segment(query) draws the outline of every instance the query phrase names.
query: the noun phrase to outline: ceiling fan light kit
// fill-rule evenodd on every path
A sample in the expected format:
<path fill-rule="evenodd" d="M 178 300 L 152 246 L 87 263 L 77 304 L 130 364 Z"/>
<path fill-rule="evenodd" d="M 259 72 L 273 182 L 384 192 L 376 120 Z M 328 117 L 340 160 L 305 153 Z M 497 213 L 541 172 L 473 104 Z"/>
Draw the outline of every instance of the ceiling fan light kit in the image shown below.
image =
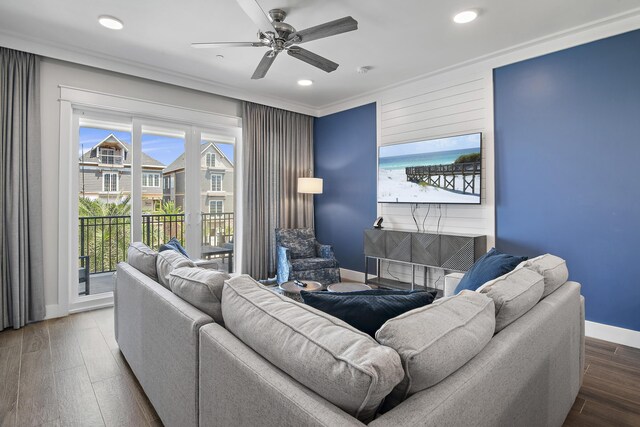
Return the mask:
<path fill-rule="evenodd" d="M 262 58 L 251 78 L 260 79 L 265 76 L 278 55 L 284 51 L 290 56 L 329 73 L 336 70 L 340 65 L 297 45 L 311 41 L 355 30 L 358 28 L 358 22 L 350 16 L 332 21 L 299 31 L 289 24 L 284 22 L 287 15 L 283 9 L 273 9 L 269 11 L 269 18 L 255 0 L 237 0 L 239 5 L 258 27 L 258 42 L 226 42 L 192 43 L 193 48 L 240 47 L 265 47 L 269 49 Z"/>

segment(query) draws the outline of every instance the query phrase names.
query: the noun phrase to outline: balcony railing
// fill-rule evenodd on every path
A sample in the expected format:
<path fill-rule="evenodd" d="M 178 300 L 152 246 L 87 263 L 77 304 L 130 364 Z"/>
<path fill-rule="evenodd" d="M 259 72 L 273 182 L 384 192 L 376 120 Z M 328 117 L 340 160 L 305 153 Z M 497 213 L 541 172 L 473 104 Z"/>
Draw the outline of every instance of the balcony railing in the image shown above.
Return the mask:
<path fill-rule="evenodd" d="M 126 261 L 128 247 L 131 241 L 131 216 L 117 216 L 79 217 L 79 257 L 88 256 L 90 274 L 115 271 L 118 262 Z M 184 214 L 151 214 L 142 216 L 142 236 L 143 242 L 156 251 L 160 246 L 174 236 L 185 246 L 185 231 Z M 234 213 L 221 213 L 215 214 L 201 213 L 202 225 L 202 246 L 220 246 L 233 241 L 234 225 Z"/>

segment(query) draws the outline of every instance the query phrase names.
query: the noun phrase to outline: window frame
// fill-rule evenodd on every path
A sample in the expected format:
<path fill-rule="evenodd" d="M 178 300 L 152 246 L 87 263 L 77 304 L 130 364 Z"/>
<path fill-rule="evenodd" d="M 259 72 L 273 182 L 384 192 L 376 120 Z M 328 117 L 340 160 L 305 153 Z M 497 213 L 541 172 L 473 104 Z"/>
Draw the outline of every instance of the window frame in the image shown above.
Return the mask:
<path fill-rule="evenodd" d="M 141 178 L 141 184 L 143 188 L 155 188 L 160 187 L 160 175 L 159 173 L 151 172 L 143 172 Z M 151 183 L 151 185 L 148 184 Z"/>
<path fill-rule="evenodd" d="M 215 153 L 207 152 L 205 158 L 206 167 L 211 168 L 215 168 L 217 164 L 217 157 Z"/>
<path fill-rule="evenodd" d="M 119 173 L 117 172 L 111 172 L 103 171 L 102 174 L 102 192 L 105 193 L 118 193 L 119 191 Z M 105 178 L 107 175 L 116 177 L 115 182 L 116 183 L 115 190 L 111 190 L 112 184 L 112 180 L 110 177 L 109 182 L 109 190 L 105 189 L 106 178 L 105 180 Z"/>
<path fill-rule="evenodd" d="M 209 210 L 209 214 L 219 214 L 224 213 L 224 201 L 222 200 L 209 200 L 208 205 Z M 211 206 L 212 208 L 212 203 L 214 203 L 217 205 L 215 206 L 220 206 L 220 210 L 217 212 L 212 212 Z"/>
<path fill-rule="evenodd" d="M 211 174 L 210 179 L 210 191 L 215 192 L 219 192 L 223 191 L 223 174 L 215 173 L 216 174 Z M 219 176 L 219 189 L 215 189 L 214 186 L 214 178 L 218 178 Z"/>

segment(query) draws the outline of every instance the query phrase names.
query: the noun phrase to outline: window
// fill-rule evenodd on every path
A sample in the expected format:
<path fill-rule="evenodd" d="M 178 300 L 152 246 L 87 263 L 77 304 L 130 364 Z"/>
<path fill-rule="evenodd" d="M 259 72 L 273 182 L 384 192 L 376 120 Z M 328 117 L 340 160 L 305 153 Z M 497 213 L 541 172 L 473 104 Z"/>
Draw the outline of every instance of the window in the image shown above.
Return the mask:
<path fill-rule="evenodd" d="M 160 175 L 156 173 L 143 173 L 142 176 L 142 186 L 145 187 L 159 187 L 160 185 Z"/>
<path fill-rule="evenodd" d="M 118 190 L 118 174 L 116 173 L 103 173 L 103 192 L 117 192 Z"/>
<path fill-rule="evenodd" d="M 220 174 L 214 174 L 212 175 L 211 176 L 211 187 L 210 191 L 222 191 L 222 175 Z"/>
<path fill-rule="evenodd" d="M 209 167 L 215 167 L 216 165 L 216 154 L 214 153 L 207 153 L 206 156 L 206 166 Z"/>
<path fill-rule="evenodd" d="M 223 213 L 224 209 L 224 202 L 220 200 L 210 200 L 209 203 L 209 213 Z"/>
<path fill-rule="evenodd" d="M 111 148 L 101 148 L 99 149 L 100 153 L 100 163 L 107 164 L 112 164 L 121 163 L 120 160 L 119 156 L 116 156 L 116 150 Z"/>

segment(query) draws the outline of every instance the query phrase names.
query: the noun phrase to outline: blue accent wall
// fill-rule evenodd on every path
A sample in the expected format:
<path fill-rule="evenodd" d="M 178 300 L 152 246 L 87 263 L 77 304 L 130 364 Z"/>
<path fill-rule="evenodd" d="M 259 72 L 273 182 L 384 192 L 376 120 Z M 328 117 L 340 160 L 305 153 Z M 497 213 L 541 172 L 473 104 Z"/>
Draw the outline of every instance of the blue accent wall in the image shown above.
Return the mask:
<path fill-rule="evenodd" d="M 571 279 L 581 283 L 586 302 L 586 316 L 588 320 L 640 331 L 640 149 L 640 31 L 634 31 L 500 68 L 494 71 L 497 246 L 499 250 L 531 256 L 549 252 L 567 259 Z"/>
<path fill-rule="evenodd" d="M 315 176 L 323 178 L 323 194 L 315 196 L 315 225 L 317 239 L 322 243 L 333 245 L 336 256 L 342 268 L 364 272 L 363 230 L 371 227 L 377 215 L 376 196 L 376 105 L 373 103 L 316 119 L 314 123 L 314 138 Z"/>

